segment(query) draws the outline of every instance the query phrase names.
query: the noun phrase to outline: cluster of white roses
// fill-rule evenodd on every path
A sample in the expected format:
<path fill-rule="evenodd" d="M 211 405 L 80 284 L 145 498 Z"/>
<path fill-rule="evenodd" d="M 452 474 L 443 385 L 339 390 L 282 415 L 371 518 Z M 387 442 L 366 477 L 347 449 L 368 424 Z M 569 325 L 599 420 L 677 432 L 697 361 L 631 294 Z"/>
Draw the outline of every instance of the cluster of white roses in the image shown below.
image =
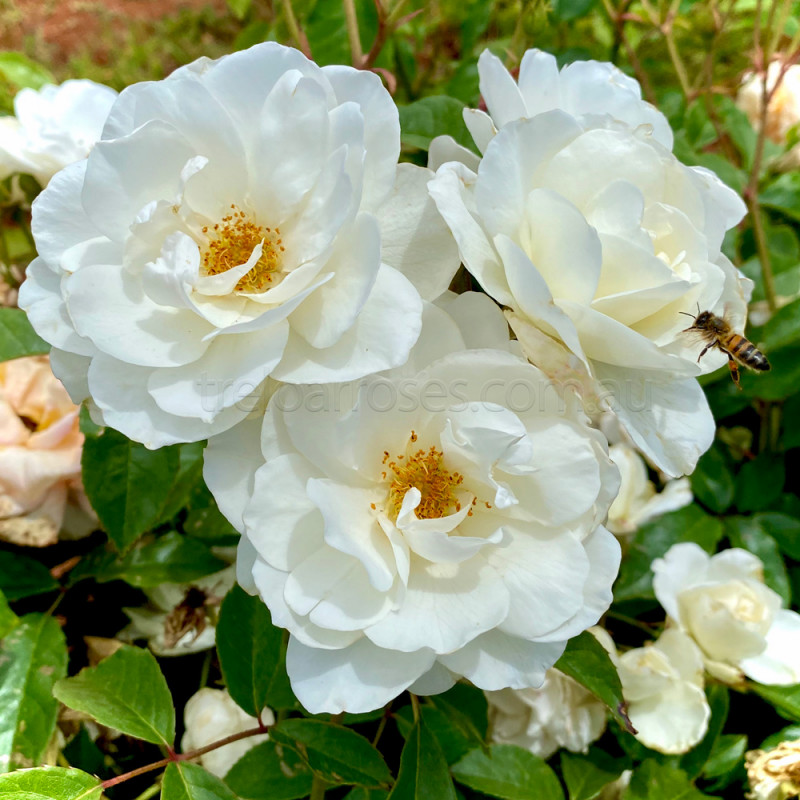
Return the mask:
<path fill-rule="evenodd" d="M 684 754 L 699 743 L 708 730 L 711 711 L 704 689 L 706 674 L 723 683 L 741 687 L 746 677 L 764 684 L 789 685 L 800 683 L 800 614 L 783 608 L 781 598 L 764 583 L 764 564 L 754 555 L 737 547 L 710 556 L 693 542 L 675 545 L 653 564 L 655 595 L 667 614 L 667 626 L 655 642 L 619 654 L 609 634 L 600 627 L 591 631 L 605 647 L 617 667 L 636 738 L 650 748 L 666 754 Z M 604 732 L 607 712 L 599 702 L 569 678 L 553 668 L 540 689 L 487 693 L 495 740 L 515 743 L 547 758 L 559 747 L 582 753 Z"/>
<path fill-rule="evenodd" d="M 696 307 L 744 316 L 749 285 L 720 251 L 723 235 L 745 213 L 741 200 L 706 169 L 684 166 L 674 157 L 666 118 L 642 99 L 638 84 L 610 65 L 584 61 L 559 70 L 552 55 L 530 50 L 522 61 L 518 84 L 488 51 L 480 59 L 481 90 L 490 113 L 468 110 L 464 117 L 481 157 L 443 136 L 430 145 L 430 169 L 401 163 L 398 110 L 376 75 L 340 65 L 320 68 L 294 49 L 268 43 L 213 61 L 201 59 L 159 82 L 133 85 L 120 93 L 90 154 L 56 174 L 34 204 L 32 225 L 38 253 L 18 298 L 38 333 L 53 345 L 52 366 L 76 402 L 86 401 L 95 419 L 150 447 L 207 439 L 204 476 L 222 511 L 241 532 L 237 580 L 267 603 L 275 623 L 290 630 L 287 664 L 294 691 L 309 712 L 360 712 L 380 707 L 408 688 L 423 695 L 443 691 L 462 675 L 486 691 L 539 686 L 572 637 L 596 623 L 610 604 L 621 552 L 615 536 L 602 526 L 619 489 L 619 476 L 597 422 L 612 413 L 634 445 L 668 476 L 687 474 L 712 441 L 715 423 L 695 376 L 721 365 L 721 354 L 697 362 L 697 348 L 680 333 Z M 447 291 L 461 261 L 487 293 Z"/>

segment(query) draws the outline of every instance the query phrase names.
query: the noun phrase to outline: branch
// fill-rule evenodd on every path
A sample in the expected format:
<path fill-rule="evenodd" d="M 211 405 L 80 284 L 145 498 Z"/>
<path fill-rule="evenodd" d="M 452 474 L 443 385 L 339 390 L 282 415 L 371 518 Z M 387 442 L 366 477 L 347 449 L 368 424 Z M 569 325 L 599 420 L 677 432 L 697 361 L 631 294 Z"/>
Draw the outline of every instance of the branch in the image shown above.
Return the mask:
<path fill-rule="evenodd" d="M 249 729 L 229 736 L 198 749 L 179 754 L 169 749 L 170 754 L 168 757 L 107 780 L 101 784 L 103 790 L 127 781 L 144 774 L 168 766 L 171 762 L 190 761 L 210 752 L 237 741 L 257 735 L 268 733 L 269 727 L 262 724 L 255 728 Z"/>

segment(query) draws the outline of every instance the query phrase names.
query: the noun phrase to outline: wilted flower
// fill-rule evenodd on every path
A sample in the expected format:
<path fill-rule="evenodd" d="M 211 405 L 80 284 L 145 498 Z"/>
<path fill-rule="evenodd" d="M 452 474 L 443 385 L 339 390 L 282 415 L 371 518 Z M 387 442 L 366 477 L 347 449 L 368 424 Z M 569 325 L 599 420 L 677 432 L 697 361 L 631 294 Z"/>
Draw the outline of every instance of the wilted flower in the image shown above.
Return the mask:
<path fill-rule="evenodd" d="M 42 547 L 56 542 L 63 525 L 65 533 L 77 536 L 87 534 L 92 528 L 94 516 L 83 492 L 81 480 L 81 455 L 84 438 L 79 429 L 79 410 L 71 401 L 64 388 L 51 372 L 47 356 L 36 356 L 0 363 L 0 539 L 19 545 Z"/>
<path fill-rule="evenodd" d="M 268 376 L 292 383 L 345 381 L 403 363 L 420 331 L 422 302 L 418 291 L 433 298 L 445 289 L 457 266 L 455 246 L 424 190 L 430 171 L 410 165 L 396 166 L 400 148 L 398 110 L 376 74 L 342 66 L 320 68 L 297 51 L 271 42 L 212 61 L 202 59 L 172 73 L 165 81 L 132 85 L 120 95 L 90 156 L 60 173 L 34 203 L 32 226 L 40 257 L 31 264 L 19 298 L 38 333 L 54 345 L 53 366 L 76 401 L 90 396 L 97 417 L 148 447 L 204 439 L 241 421 L 256 406 Z"/>
<path fill-rule="evenodd" d="M 24 173 L 32 175 L 45 187 L 53 175 L 68 165 L 85 158 L 100 137 L 108 114 L 117 96 L 112 88 L 87 80 L 68 80 L 59 86 L 47 85 L 38 90 L 24 88 L 17 93 L 14 100 L 15 116 L 0 117 L 0 180 L 14 173 Z"/>
<path fill-rule="evenodd" d="M 711 712 L 704 690 L 702 655 L 693 640 L 678 629 L 667 628 L 656 641 L 643 647 L 630 650 L 618 657 L 609 636 L 600 639 L 609 651 L 617 666 L 630 720 L 637 732 L 635 737 L 647 747 L 666 754 L 683 754 L 701 741 L 706 732 Z"/>
<path fill-rule="evenodd" d="M 158 656 L 178 656 L 210 649 L 215 646 L 215 624 L 219 605 L 222 599 L 235 583 L 235 567 L 231 566 L 221 571 L 199 579 L 190 585 L 167 583 L 143 590 L 149 599 L 149 606 L 123 608 L 132 622 L 117 635 L 122 640 L 132 642 L 146 637 L 150 649 Z"/>
<path fill-rule="evenodd" d="M 710 556 L 696 544 L 688 542 L 673 545 L 663 558 L 653 561 L 655 595 L 671 619 L 693 638 L 702 650 L 706 668 L 716 678 L 728 683 L 739 683 L 745 675 L 761 683 L 786 685 L 800 682 L 800 614 L 783 608 L 780 596 L 764 584 L 763 564 L 758 557 L 742 549 L 732 548 Z"/>
<path fill-rule="evenodd" d="M 751 791 L 748 796 L 754 800 L 784 800 L 800 796 L 800 740 L 783 741 L 776 747 L 769 750 L 759 750 L 751 751 L 746 754 L 747 773 Z"/>
<path fill-rule="evenodd" d="M 497 742 L 516 744 L 545 759 L 562 747 L 573 752 L 587 752 L 589 745 L 601 736 L 606 726 L 607 708 L 590 692 L 571 678 L 554 668 L 547 672 L 544 683 L 537 689 L 505 689 L 486 693 L 488 704 L 492 739 Z"/>
<path fill-rule="evenodd" d="M 609 447 L 609 456 L 619 469 L 621 478 L 620 490 L 610 509 L 606 525 L 614 534 L 621 535 L 632 533 L 646 523 L 662 514 L 679 509 L 691 503 L 693 498 L 688 477 L 667 481 L 661 492 L 657 492 L 653 483 L 648 479 L 646 463 L 633 448 L 623 444 L 614 444 Z"/>
<path fill-rule="evenodd" d="M 526 85 L 527 118 L 506 121 L 485 143 L 485 151 L 476 171 L 457 160 L 441 165 L 428 189 L 457 240 L 464 264 L 493 298 L 509 309 L 508 318 L 528 358 L 558 380 L 574 385 L 599 412 L 611 407 L 634 443 L 656 466 L 673 477 L 690 472 L 714 438 L 714 421 L 696 375 L 720 367 L 725 356 L 709 352 L 698 366 L 698 343 L 683 333 L 688 319 L 679 312 L 727 309 L 738 322 L 744 319 L 748 283 L 720 251 L 725 231 L 741 219 L 746 209 L 741 199 L 708 170 L 683 165 L 669 150 L 670 139 L 654 121 L 661 116 L 632 93 L 630 81 L 605 80 L 609 91 L 627 99 L 618 115 L 599 113 L 590 101 L 595 81 L 588 80 L 585 94 L 565 93 L 562 105 L 544 78 Z M 601 67 L 574 72 L 596 77 Z M 536 69 L 549 73 L 546 60 L 538 59 Z M 539 88 L 542 111 L 531 99 Z"/>
<path fill-rule="evenodd" d="M 210 441 L 206 453 L 205 477 L 224 514 L 241 530 L 238 581 L 266 601 L 275 623 L 291 631 L 286 666 L 297 698 L 312 712 L 364 711 L 380 707 L 408 688 L 425 695 L 445 690 L 461 675 L 487 690 L 539 686 L 571 637 L 595 623 L 609 605 L 620 552 L 614 536 L 600 526 L 619 483 L 601 434 L 590 428 L 574 395 L 557 391 L 541 372 L 510 351 L 507 328 L 499 311 L 485 296 L 469 293 L 447 299 L 449 316 L 435 306 L 427 305 L 424 329 L 406 367 L 352 384 L 323 387 L 285 387 L 273 396 L 263 422 L 260 450 L 253 446 L 255 420 Z M 466 344 L 476 340 L 495 349 L 464 350 Z"/>
<path fill-rule="evenodd" d="M 221 739 L 257 727 L 260 721 L 243 711 L 225 690 L 218 690 L 206 687 L 199 690 L 187 701 L 184 712 L 185 732 L 181 742 L 183 752 L 202 748 Z M 206 770 L 220 778 L 225 776 L 232 766 L 248 751 L 268 738 L 267 733 L 254 735 L 218 748 L 200 756 L 199 762 Z M 274 724 L 274 714 L 266 707 L 262 713 L 261 722 L 267 726 Z"/>
<path fill-rule="evenodd" d="M 800 65 L 796 64 L 787 67 L 776 90 L 775 86 L 784 68 L 782 62 L 776 61 L 769 65 L 766 77 L 766 89 L 772 95 L 768 103 L 765 124 L 765 132 L 767 137 L 778 144 L 784 144 L 787 140 L 790 130 L 800 123 Z M 764 81 L 761 75 L 751 74 L 746 77 L 736 99 L 737 106 L 747 115 L 751 123 L 757 130 L 760 126 L 763 107 L 763 97 Z M 795 145 L 780 162 L 784 168 L 800 168 L 800 145 Z"/>

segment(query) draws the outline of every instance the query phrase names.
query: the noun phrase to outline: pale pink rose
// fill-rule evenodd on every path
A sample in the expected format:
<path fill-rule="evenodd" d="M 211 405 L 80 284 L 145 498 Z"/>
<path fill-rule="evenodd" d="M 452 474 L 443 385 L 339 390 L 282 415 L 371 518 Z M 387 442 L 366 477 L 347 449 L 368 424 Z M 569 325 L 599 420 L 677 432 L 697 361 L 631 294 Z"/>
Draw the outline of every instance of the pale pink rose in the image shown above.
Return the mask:
<path fill-rule="evenodd" d="M 45 546 L 56 542 L 66 516 L 76 525 L 69 525 L 72 535 L 90 531 L 87 518 L 91 513 L 81 485 L 81 454 L 84 437 L 79 428 L 79 408 L 72 403 L 66 391 L 51 371 L 48 356 L 36 356 L 0 363 L 0 539 L 19 545 Z"/>

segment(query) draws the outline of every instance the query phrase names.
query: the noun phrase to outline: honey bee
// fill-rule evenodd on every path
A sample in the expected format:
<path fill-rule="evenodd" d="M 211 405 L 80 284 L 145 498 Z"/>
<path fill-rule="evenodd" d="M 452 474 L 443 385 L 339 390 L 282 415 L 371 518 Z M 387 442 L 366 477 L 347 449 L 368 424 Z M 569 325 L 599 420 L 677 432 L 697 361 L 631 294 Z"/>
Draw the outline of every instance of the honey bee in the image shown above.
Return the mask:
<path fill-rule="evenodd" d="M 732 323 L 727 313 L 720 317 L 709 311 L 700 312 L 699 308 L 696 316 L 687 312 L 678 312 L 694 318 L 694 324 L 683 332 L 698 333 L 705 345 L 698 358 L 698 362 L 709 349 L 716 348 L 728 357 L 728 364 L 732 378 L 737 388 L 741 390 L 738 364 L 755 371 L 769 371 L 771 367 L 765 355 L 742 335 L 734 332 Z"/>

